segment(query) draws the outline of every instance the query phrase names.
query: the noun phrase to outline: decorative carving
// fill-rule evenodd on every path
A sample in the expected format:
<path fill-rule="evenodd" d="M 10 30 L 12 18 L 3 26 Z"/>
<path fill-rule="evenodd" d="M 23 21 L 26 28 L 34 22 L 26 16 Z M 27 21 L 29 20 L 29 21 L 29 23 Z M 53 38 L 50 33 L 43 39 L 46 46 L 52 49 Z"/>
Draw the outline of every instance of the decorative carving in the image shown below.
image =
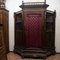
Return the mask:
<path fill-rule="evenodd" d="M 0 0 L 0 8 L 5 8 L 5 4 L 6 0 Z"/>

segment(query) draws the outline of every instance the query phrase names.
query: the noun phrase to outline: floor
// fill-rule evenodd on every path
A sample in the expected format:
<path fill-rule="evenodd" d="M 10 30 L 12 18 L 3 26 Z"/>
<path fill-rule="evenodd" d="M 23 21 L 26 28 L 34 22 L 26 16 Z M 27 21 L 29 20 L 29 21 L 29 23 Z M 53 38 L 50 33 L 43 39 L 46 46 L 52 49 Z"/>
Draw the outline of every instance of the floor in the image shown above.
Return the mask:
<path fill-rule="evenodd" d="M 31 59 L 26 58 L 22 58 L 22 57 L 14 53 L 11 52 L 7 55 L 8 59 L 9 60 L 43 60 L 41 59 L 33 59 L 29 58 Z M 55 54 L 57 55 L 53 55 L 47 58 L 46 60 L 60 60 L 60 54 Z"/>

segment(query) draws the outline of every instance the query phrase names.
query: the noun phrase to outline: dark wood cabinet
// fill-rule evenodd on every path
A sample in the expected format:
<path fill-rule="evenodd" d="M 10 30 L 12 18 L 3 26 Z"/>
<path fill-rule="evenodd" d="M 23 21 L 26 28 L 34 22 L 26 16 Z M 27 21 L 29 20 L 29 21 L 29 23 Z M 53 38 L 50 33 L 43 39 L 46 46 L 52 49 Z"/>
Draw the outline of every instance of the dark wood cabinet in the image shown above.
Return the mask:
<path fill-rule="evenodd" d="M 9 12 L 9 11 L 3 8 L 0 8 L 0 60 L 7 60 L 7 54 L 9 51 L 9 41 L 8 36 L 9 38 L 8 33 L 8 20 L 9 16 L 8 18 L 9 14 L 8 16 Z"/>
<path fill-rule="evenodd" d="M 56 11 L 52 11 L 45 9 L 50 5 L 48 5 L 43 2 L 40 3 L 36 2 L 30 2 L 32 3 L 28 2 L 30 3 L 24 3 L 20 6 L 22 9 L 23 10 L 14 13 L 15 23 L 15 41 L 14 52 L 18 53 L 19 54 L 24 57 L 44 57 L 48 56 L 52 54 L 55 54 L 55 23 Z"/>

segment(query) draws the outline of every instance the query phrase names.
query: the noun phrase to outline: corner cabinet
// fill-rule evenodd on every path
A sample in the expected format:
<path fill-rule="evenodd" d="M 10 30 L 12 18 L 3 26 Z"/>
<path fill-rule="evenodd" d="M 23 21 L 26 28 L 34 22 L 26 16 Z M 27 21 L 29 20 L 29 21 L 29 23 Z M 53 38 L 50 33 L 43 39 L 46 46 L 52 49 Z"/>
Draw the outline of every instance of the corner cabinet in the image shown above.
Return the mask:
<path fill-rule="evenodd" d="M 46 9 L 49 5 L 46 4 L 42 2 L 41 3 L 35 2 L 31 2 L 27 3 L 23 3 L 20 7 L 22 8 L 22 10 L 14 13 L 15 23 L 15 41 L 14 52 L 18 53 L 19 54 L 24 57 L 31 57 L 40 58 L 38 57 L 42 58 L 50 55 L 55 54 L 55 23 L 56 11 L 54 11 L 46 10 Z"/>

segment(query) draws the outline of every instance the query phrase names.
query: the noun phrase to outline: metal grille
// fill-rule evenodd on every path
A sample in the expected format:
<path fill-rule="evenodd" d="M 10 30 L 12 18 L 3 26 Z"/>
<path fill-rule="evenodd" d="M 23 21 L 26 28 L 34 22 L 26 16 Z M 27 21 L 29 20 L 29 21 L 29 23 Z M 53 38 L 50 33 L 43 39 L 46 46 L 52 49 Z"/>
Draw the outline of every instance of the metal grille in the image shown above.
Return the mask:
<path fill-rule="evenodd" d="M 43 2 L 25 2 L 24 5 L 43 5 L 45 3 Z"/>

